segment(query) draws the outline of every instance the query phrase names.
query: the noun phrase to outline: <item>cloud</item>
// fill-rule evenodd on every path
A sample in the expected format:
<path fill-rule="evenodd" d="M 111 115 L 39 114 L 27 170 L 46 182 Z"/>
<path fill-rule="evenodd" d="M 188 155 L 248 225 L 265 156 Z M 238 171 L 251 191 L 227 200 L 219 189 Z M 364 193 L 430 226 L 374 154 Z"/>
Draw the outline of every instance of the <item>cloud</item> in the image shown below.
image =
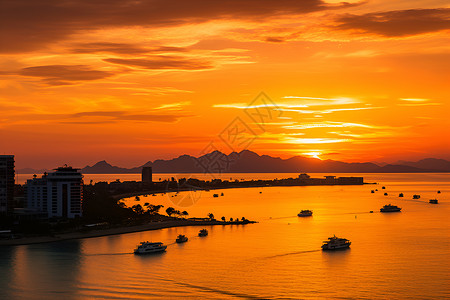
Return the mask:
<path fill-rule="evenodd" d="M 342 122 L 336 122 L 326 121 L 324 122 L 306 123 L 302 124 L 292 125 L 283 126 L 283 128 L 288 129 L 303 129 L 322 128 L 349 128 L 353 127 L 360 128 L 376 128 L 376 126 L 358 123 Z"/>
<path fill-rule="evenodd" d="M 124 55 L 136 55 L 152 53 L 172 53 L 185 52 L 189 50 L 183 47 L 179 47 L 163 46 L 148 48 L 133 44 L 125 43 L 98 42 L 97 42 L 93 43 L 81 43 L 73 45 L 70 51 L 73 53 L 81 54 L 94 53 L 110 53 Z"/>
<path fill-rule="evenodd" d="M 450 29 L 450 8 L 436 8 L 434 9 L 413 9 L 371 13 L 360 15 L 349 14 L 343 15 L 337 18 L 337 29 L 344 30 L 355 30 L 361 33 L 370 33 L 388 37 L 402 37 L 427 33 Z"/>
<path fill-rule="evenodd" d="M 349 139 L 344 139 L 324 138 L 293 138 L 287 137 L 283 139 L 283 142 L 293 144 L 321 144 L 338 143 L 349 142 L 353 140 Z"/>
<path fill-rule="evenodd" d="M 124 65 L 134 67 L 145 69 L 163 69 L 186 70 L 200 70 L 209 69 L 213 68 L 212 63 L 194 59 L 187 59 L 182 57 L 172 56 L 164 56 L 154 56 L 150 58 L 128 59 L 112 58 L 104 59 L 105 62 Z"/>
<path fill-rule="evenodd" d="M 333 98 L 307 97 L 299 96 L 286 96 L 282 98 L 287 100 L 279 101 L 275 103 L 267 103 L 255 105 L 251 105 L 243 103 L 217 104 L 213 105 L 213 107 L 222 108 L 234 108 L 238 109 L 261 108 L 273 108 L 276 110 L 285 111 L 289 111 L 305 113 L 329 113 L 337 111 L 352 110 L 358 110 L 373 109 L 376 107 L 352 108 L 329 109 L 327 110 L 298 110 L 295 108 L 307 108 L 311 106 L 320 106 L 343 105 L 361 103 L 359 100 L 345 97 Z"/>
<path fill-rule="evenodd" d="M 179 102 L 175 103 L 165 104 L 159 106 L 155 108 L 156 110 L 163 109 L 179 109 L 183 107 L 184 106 L 190 105 L 192 103 L 189 101 L 185 101 L 183 102 Z"/>
<path fill-rule="evenodd" d="M 401 101 L 404 101 L 408 103 L 401 103 L 396 105 L 401 106 L 431 106 L 442 105 L 442 103 L 430 102 L 428 101 L 432 101 L 430 99 L 420 98 L 400 98 Z"/>
<path fill-rule="evenodd" d="M 8 124 L 32 124 L 46 122 L 46 121 L 55 122 L 62 124 L 101 124 L 118 123 L 122 121 L 155 122 L 172 123 L 178 122 L 182 118 L 191 117 L 194 115 L 183 113 L 168 113 L 161 111 L 145 111 L 137 113 L 130 111 L 86 111 L 84 112 L 80 112 L 67 114 L 55 113 L 28 113 L 17 116 L 11 116 L 8 120 Z"/>
<path fill-rule="evenodd" d="M 9 75 L 15 74 L 16 75 L 35 77 L 41 78 L 44 82 L 50 85 L 64 85 L 73 84 L 80 81 L 86 81 L 102 79 L 108 77 L 115 75 L 113 72 L 103 71 L 93 69 L 89 66 L 85 65 L 45 65 L 43 66 L 39 66 L 27 67 L 22 69 L 18 72 L 14 73 L 9 73 Z"/>
<path fill-rule="evenodd" d="M 329 4 L 322 0 L 304 0 L 300 1 L 290 0 L 230 0 L 226 1 L 214 0 L 209 1 L 199 0 L 184 1 L 174 0 L 154 0 L 90 1 L 80 0 L 64 1 L 42 0 L 10 0 L 2 2 L 2 7 L 0 11 L 0 52 L 8 53 L 30 51 L 43 48 L 50 43 L 65 39 L 71 35 L 81 31 L 122 27 L 127 26 L 157 27 L 201 23 L 220 19 L 245 20 L 258 22 L 270 18 L 288 15 L 295 15 L 330 9 L 347 7 L 356 5 L 344 2 L 335 4 Z"/>

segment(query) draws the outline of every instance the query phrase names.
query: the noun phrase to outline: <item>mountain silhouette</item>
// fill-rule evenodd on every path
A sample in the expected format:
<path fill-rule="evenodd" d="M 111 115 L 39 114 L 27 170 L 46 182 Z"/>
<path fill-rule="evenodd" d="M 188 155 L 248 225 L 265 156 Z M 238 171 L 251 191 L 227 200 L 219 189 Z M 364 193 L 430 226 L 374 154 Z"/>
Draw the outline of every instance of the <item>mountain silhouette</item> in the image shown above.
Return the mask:
<path fill-rule="evenodd" d="M 404 173 L 437 172 L 450 172 L 450 162 L 445 160 L 432 158 L 421 160 L 417 162 L 400 162 L 396 164 L 389 164 L 382 166 L 370 162 L 358 163 L 349 163 L 332 160 L 323 160 L 300 156 L 295 156 L 287 159 L 283 159 L 266 155 L 259 155 L 253 151 L 245 150 L 238 153 L 234 152 L 227 155 L 219 151 L 212 152 L 199 157 L 195 157 L 188 155 L 182 155 L 176 158 L 167 160 L 158 159 L 154 161 L 150 161 L 141 166 L 130 168 L 122 168 L 117 166 L 113 166 L 105 161 L 101 161 L 92 166 L 86 166 L 81 172 L 88 174 L 110 174 L 133 173 L 140 173 L 143 167 L 152 167 L 154 173 L 265 173 L 298 173 L 302 172 L 319 173 Z"/>

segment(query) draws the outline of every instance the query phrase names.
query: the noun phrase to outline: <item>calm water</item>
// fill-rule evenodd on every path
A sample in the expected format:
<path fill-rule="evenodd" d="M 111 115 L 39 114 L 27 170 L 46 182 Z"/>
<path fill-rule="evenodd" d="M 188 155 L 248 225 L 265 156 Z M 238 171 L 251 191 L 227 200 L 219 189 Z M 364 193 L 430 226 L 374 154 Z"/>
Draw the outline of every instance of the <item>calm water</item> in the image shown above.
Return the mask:
<path fill-rule="evenodd" d="M 172 194 L 143 197 L 138 201 L 127 199 L 130 204 L 147 202 L 173 206 L 178 203 L 193 216 L 203 216 L 212 211 L 216 217 L 246 217 L 261 223 L 243 226 L 211 226 L 209 237 L 197 238 L 198 227 L 176 228 L 56 243 L 0 248 L 0 299 L 95 298 L 128 299 L 169 298 L 209 299 L 271 299 L 334 299 L 435 299 L 450 298 L 450 174 L 361 174 L 369 181 L 378 181 L 380 185 L 352 186 L 278 187 L 223 190 L 225 196 L 216 198 L 211 196 L 218 191 Z M 142 240 L 161 241 L 169 245 L 166 253 L 147 256 L 134 256 L 130 251 Z M 352 240 L 351 249 L 332 253 L 319 251 L 321 242 L 334 234 Z M 381 214 L 378 209 L 389 202 L 403 208 L 401 213 Z M 315 215 L 310 218 L 299 218 L 295 215 L 302 209 L 312 209 Z M 173 244 L 177 234 L 185 234 L 191 239 L 185 244 Z M 288 177 L 278 174 L 255 174 L 251 176 L 263 178 Z M 430 198 L 439 198 L 440 205 L 427 204 Z M 413 193 L 418 193 L 423 197 L 418 201 L 412 200 Z M 378 187 L 379 192 L 371 195 L 370 190 Z M 397 197 L 401 191 L 406 195 L 403 199 Z"/>

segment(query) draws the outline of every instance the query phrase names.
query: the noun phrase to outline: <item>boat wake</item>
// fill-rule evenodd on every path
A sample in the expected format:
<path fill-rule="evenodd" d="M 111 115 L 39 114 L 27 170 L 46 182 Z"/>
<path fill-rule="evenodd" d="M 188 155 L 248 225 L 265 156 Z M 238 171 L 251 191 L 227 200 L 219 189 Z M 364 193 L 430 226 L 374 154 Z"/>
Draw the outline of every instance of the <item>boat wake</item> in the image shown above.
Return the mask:
<path fill-rule="evenodd" d="M 107 256 L 124 255 L 130 255 L 134 253 L 131 252 L 126 252 L 122 253 L 96 253 L 88 254 L 84 254 L 84 256 Z"/>
<path fill-rule="evenodd" d="M 314 249 L 316 250 L 311 250 L 299 251 L 286 253 L 278 254 L 275 255 L 262 257 L 258 258 L 259 259 L 269 259 L 281 257 L 285 256 L 296 255 L 308 253 L 318 252 L 322 250 L 318 249 Z"/>
<path fill-rule="evenodd" d="M 206 292 L 210 292 L 222 295 L 231 296 L 238 298 L 249 299 L 270 299 L 272 298 L 266 297 L 261 297 L 253 295 L 239 293 L 233 292 L 228 291 L 215 288 L 207 287 L 178 281 L 166 278 L 160 278 L 160 280 L 173 283 L 174 284 L 181 286 L 195 289 Z"/>

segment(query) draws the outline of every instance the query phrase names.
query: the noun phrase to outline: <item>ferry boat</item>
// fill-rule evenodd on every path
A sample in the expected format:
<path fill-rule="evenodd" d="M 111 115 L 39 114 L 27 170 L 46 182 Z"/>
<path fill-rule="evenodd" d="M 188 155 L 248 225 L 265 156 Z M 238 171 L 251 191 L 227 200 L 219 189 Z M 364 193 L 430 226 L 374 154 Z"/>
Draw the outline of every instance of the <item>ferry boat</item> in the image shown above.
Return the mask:
<path fill-rule="evenodd" d="M 416 194 L 414 196 L 413 194 L 413 199 L 420 199 L 420 195 Z"/>
<path fill-rule="evenodd" d="M 199 237 L 203 237 L 208 235 L 208 230 L 206 229 L 201 229 L 198 234 Z"/>
<path fill-rule="evenodd" d="M 382 209 L 381 207 L 380 212 L 400 212 L 401 210 L 401 208 L 394 205 L 388 204 L 389 205 L 385 205 Z"/>
<path fill-rule="evenodd" d="M 178 235 L 177 239 L 176 240 L 177 243 L 183 243 L 188 241 L 188 238 L 184 235 L 180 235 L 182 234 Z"/>
<path fill-rule="evenodd" d="M 347 239 L 343 238 L 339 238 L 334 235 L 333 237 L 328 238 L 328 240 L 323 242 L 323 245 L 321 246 L 322 250 L 333 250 L 349 248 L 351 244 L 351 242 Z"/>
<path fill-rule="evenodd" d="M 430 199 L 429 202 L 431 204 L 438 204 L 438 200 L 436 199 Z"/>
<path fill-rule="evenodd" d="M 308 210 L 302 210 L 300 211 L 302 212 L 298 213 L 298 217 L 305 217 L 312 216 L 313 212 L 314 211 Z"/>
<path fill-rule="evenodd" d="M 134 251 L 135 254 L 148 254 L 152 253 L 163 252 L 166 250 L 167 246 L 160 242 L 154 242 L 156 243 L 145 241 L 147 242 L 141 242 Z"/>

